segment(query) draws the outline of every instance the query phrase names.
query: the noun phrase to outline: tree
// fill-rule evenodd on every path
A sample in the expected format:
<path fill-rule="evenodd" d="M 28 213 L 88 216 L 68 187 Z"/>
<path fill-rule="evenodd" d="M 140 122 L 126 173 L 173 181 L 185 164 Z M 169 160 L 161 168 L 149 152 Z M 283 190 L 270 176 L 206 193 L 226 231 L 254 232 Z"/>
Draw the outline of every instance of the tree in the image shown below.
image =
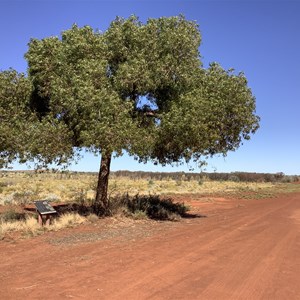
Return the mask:
<path fill-rule="evenodd" d="M 107 191 L 112 153 L 120 156 L 124 150 L 138 159 L 145 162 L 149 160 L 164 164 L 201 159 L 206 156 L 221 153 L 225 155 L 228 151 L 237 149 L 243 139 L 249 139 L 251 134 L 257 130 L 259 118 L 255 114 L 255 99 L 247 85 L 247 80 L 243 74 L 235 75 L 232 70 L 226 71 L 216 64 L 211 64 L 207 70 L 202 67 L 198 50 L 201 39 L 198 26 L 195 22 L 188 21 L 182 16 L 167 18 L 149 19 L 146 24 L 140 23 L 137 17 L 133 16 L 128 19 L 116 18 L 106 32 L 94 31 L 89 25 L 81 28 L 75 25 L 62 33 L 61 37 L 51 37 L 40 40 L 32 39 L 29 44 L 29 49 L 25 56 L 28 61 L 29 79 L 32 84 L 32 91 L 30 105 L 40 122 L 51 122 L 64 129 L 67 137 L 63 149 L 51 151 L 53 158 L 57 151 L 71 157 L 71 149 L 82 148 L 101 154 L 101 159 L 96 198 L 94 208 L 99 213 L 108 211 Z M 45 149 L 36 148 L 34 154 L 45 155 Z"/>

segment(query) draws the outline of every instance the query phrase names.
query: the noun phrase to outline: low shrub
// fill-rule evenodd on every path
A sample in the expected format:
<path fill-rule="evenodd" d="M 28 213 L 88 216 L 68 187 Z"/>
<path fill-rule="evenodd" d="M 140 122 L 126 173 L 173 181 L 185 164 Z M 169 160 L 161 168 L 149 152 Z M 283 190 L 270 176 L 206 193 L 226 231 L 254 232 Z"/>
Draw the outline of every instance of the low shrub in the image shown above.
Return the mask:
<path fill-rule="evenodd" d="M 154 182 L 151 178 L 148 182 L 149 187 L 150 186 L 154 185 Z"/>
<path fill-rule="evenodd" d="M 126 214 L 127 206 L 127 204 L 130 198 L 128 194 L 124 194 L 126 195 L 118 195 L 113 197 L 109 197 L 108 201 L 109 201 L 109 209 L 108 215 L 111 215 Z M 107 214 L 108 213 L 103 213 L 103 215 Z"/>
<path fill-rule="evenodd" d="M 138 212 L 143 212 L 148 218 L 160 220 L 174 220 L 179 218 L 185 215 L 188 210 L 187 206 L 182 203 L 175 203 L 170 199 L 162 199 L 156 195 L 147 195 L 149 196 L 141 195 L 137 195 L 132 198 L 127 197 L 126 206 L 127 210 L 131 213 L 134 214 Z"/>
<path fill-rule="evenodd" d="M 128 216 L 135 220 L 140 220 L 147 219 L 148 217 L 146 213 L 146 212 L 138 210 L 133 213 L 130 213 Z"/>
<path fill-rule="evenodd" d="M 91 222 L 89 223 L 94 223 L 98 221 L 99 219 L 99 218 L 96 214 L 92 213 L 88 214 L 86 217 L 87 221 Z"/>
<path fill-rule="evenodd" d="M 228 177 L 228 181 L 239 182 L 240 182 L 240 178 L 236 175 L 231 175 Z"/>
<path fill-rule="evenodd" d="M 290 183 L 299 181 L 299 180 L 298 176 L 289 176 L 287 175 L 285 176 L 281 179 L 282 184 L 283 183 Z"/>
<path fill-rule="evenodd" d="M 0 215 L 0 221 L 3 222 L 12 222 L 16 221 L 25 220 L 25 214 L 23 213 L 16 212 L 15 209 L 12 208 L 7 210 L 1 214 Z"/>
<path fill-rule="evenodd" d="M 131 217 L 134 219 L 142 219 L 146 217 L 151 219 L 164 220 L 177 220 L 181 217 L 185 215 L 189 208 L 182 203 L 175 203 L 170 199 L 162 199 L 157 195 L 140 195 L 138 194 L 132 197 L 127 194 L 123 195 L 118 195 L 110 198 L 108 212 L 102 212 L 100 211 L 99 215 L 101 216 L 110 215 L 108 216 L 119 215 L 123 215 Z"/>
<path fill-rule="evenodd" d="M 13 183 L 12 182 L 4 181 L 0 181 L 0 188 L 7 187 L 11 185 L 13 185 Z"/>
<path fill-rule="evenodd" d="M 19 205 L 24 205 L 29 203 L 34 199 L 35 195 L 35 193 L 29 190 L 28 191 L 18 192 L 14 192 L 13 195 L 13 200 L 12 202 Z"/>

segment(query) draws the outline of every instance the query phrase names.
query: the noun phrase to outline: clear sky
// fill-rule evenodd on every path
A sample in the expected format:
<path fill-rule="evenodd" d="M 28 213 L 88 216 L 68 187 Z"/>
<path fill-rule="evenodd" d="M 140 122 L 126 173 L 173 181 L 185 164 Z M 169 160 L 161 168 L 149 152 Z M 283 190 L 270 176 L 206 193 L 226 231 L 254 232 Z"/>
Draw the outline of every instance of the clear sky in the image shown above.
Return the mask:
<path fill-rule="evenodd" d="M 11 68 L 25 72 L 27 67 L 24 57 L 30 37 L 41 38 L 53 35 L 59 35 L 61 31 L 70 28 L 74 22 L 80 26 L 89 25 L 104 31 L 116 16 L 128 17 L 132 14 L 139 16 L 141 21 L 156 17 L 177 15 L 182 13 L 190 20 L 196 20 L 200 27 L 202 38 L 200 52 L 205 66 L 214 61 L 218 62 L 225 68 L 233 67 L 238 71 L 244 71 L 257 102 L 257 113 L 261 118 L 261 127 L 255 135 L 235 152 L 231 153 L 224 159 L 223 157 L 210 160 L 206 171 L 229 172 L 237 171 L 260 172 L 283 172 L 287 174 L 300 174 L 300 160 L 299 156 L 300 142 L 299 136 L 300 120 L 300 1 L 278 0 L 252 1 L 242 0 L 238 1 L 164 0 L 156 1 L 138 0 L 82 1 L 38 0 L 34 1 L 26 0 L 0 0 L 0 70 Z M 177 171 L 189 172 L 189 167 L 185 165 L 178 167 L 167 167 L 139 164 L 125 155 L 112 161 L 112 170 Z M 85 154 L 79 164 L 70 168 L 74 170 L 98 171 L 100 159 Z M 16 170 L 21 166 L 15 165 Z"/>

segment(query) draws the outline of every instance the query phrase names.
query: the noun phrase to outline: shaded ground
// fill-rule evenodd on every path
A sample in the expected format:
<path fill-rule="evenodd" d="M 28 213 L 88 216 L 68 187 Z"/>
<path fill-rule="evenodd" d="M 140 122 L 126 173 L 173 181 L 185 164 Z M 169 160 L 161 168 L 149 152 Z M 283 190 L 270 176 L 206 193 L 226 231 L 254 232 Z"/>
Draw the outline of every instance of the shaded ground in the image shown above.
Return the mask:
<path fill-rule="evenodd" d="M 300 291 L 300 193 L 292 193 L 271 199 L 243 200 L 212 198 L 205 202 L 189 197 L 187 199 L 197 217 L 185 219 L 181 222 L 132 221 L 121 219 L 104 219 L 93 225 L 86 225 L 25 240 L 5 239 L 0 242 L 0 299 L 63 299 L 67 298 L 84 299 L 299 299 Z"/>

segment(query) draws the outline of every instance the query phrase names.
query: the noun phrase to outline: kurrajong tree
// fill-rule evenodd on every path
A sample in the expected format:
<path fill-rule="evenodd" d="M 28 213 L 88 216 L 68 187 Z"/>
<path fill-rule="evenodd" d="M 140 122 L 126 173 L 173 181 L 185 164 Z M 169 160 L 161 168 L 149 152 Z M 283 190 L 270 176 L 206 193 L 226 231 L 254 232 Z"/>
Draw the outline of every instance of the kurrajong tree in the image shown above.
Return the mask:
<path fill-rule="evenodd" d="M 25 56 L 28 62 L 28 79 L 31 85 L 31 93 L 29 99 L 29 106 L 39 123 L 51 127 L 51 140 L 57 134 L 56 143 L 50 142 L 48 147 L 38 145 L 31 139 L 32 148 L 28 150 L 33 156 L 46 157 L 48 162 L 55 157 L 64 158 L 71 157 L 74 150 L 83 148 L 101 154 L 101 159 L 97 190 L 94 206 L 97 213 L 105 213 L 108 209 L 107 189 L 112 155 L 121 155 L 124 150 L 144 162 L 149 160 L 163 164 L 170 164 L 180 162 L 201 161 L 203 157 L 226 153 L 239 147 L 243 139 L 248 139 L 258 128 L 259 119 L 255 112 L 255 99 L 242 72 L 236 75 L 233 70 L 225 70 L 215 63 L 211 64 L 207 69 L 203 68 L 200 58 L 199 47 L 201 38 L 197 23 L 186 20 L 183 16 L 166 18 L 150 19 L 143 25 L 136 16 L 127 19 L 116 18 L 105 32 L 96 31 L 88 26 L 80 28 L 75 25 L 70 29 L 62 32 L 61 37 L 51 37 L 39 40 L 33 38 L 29 44 L 29 49 Z"/>

